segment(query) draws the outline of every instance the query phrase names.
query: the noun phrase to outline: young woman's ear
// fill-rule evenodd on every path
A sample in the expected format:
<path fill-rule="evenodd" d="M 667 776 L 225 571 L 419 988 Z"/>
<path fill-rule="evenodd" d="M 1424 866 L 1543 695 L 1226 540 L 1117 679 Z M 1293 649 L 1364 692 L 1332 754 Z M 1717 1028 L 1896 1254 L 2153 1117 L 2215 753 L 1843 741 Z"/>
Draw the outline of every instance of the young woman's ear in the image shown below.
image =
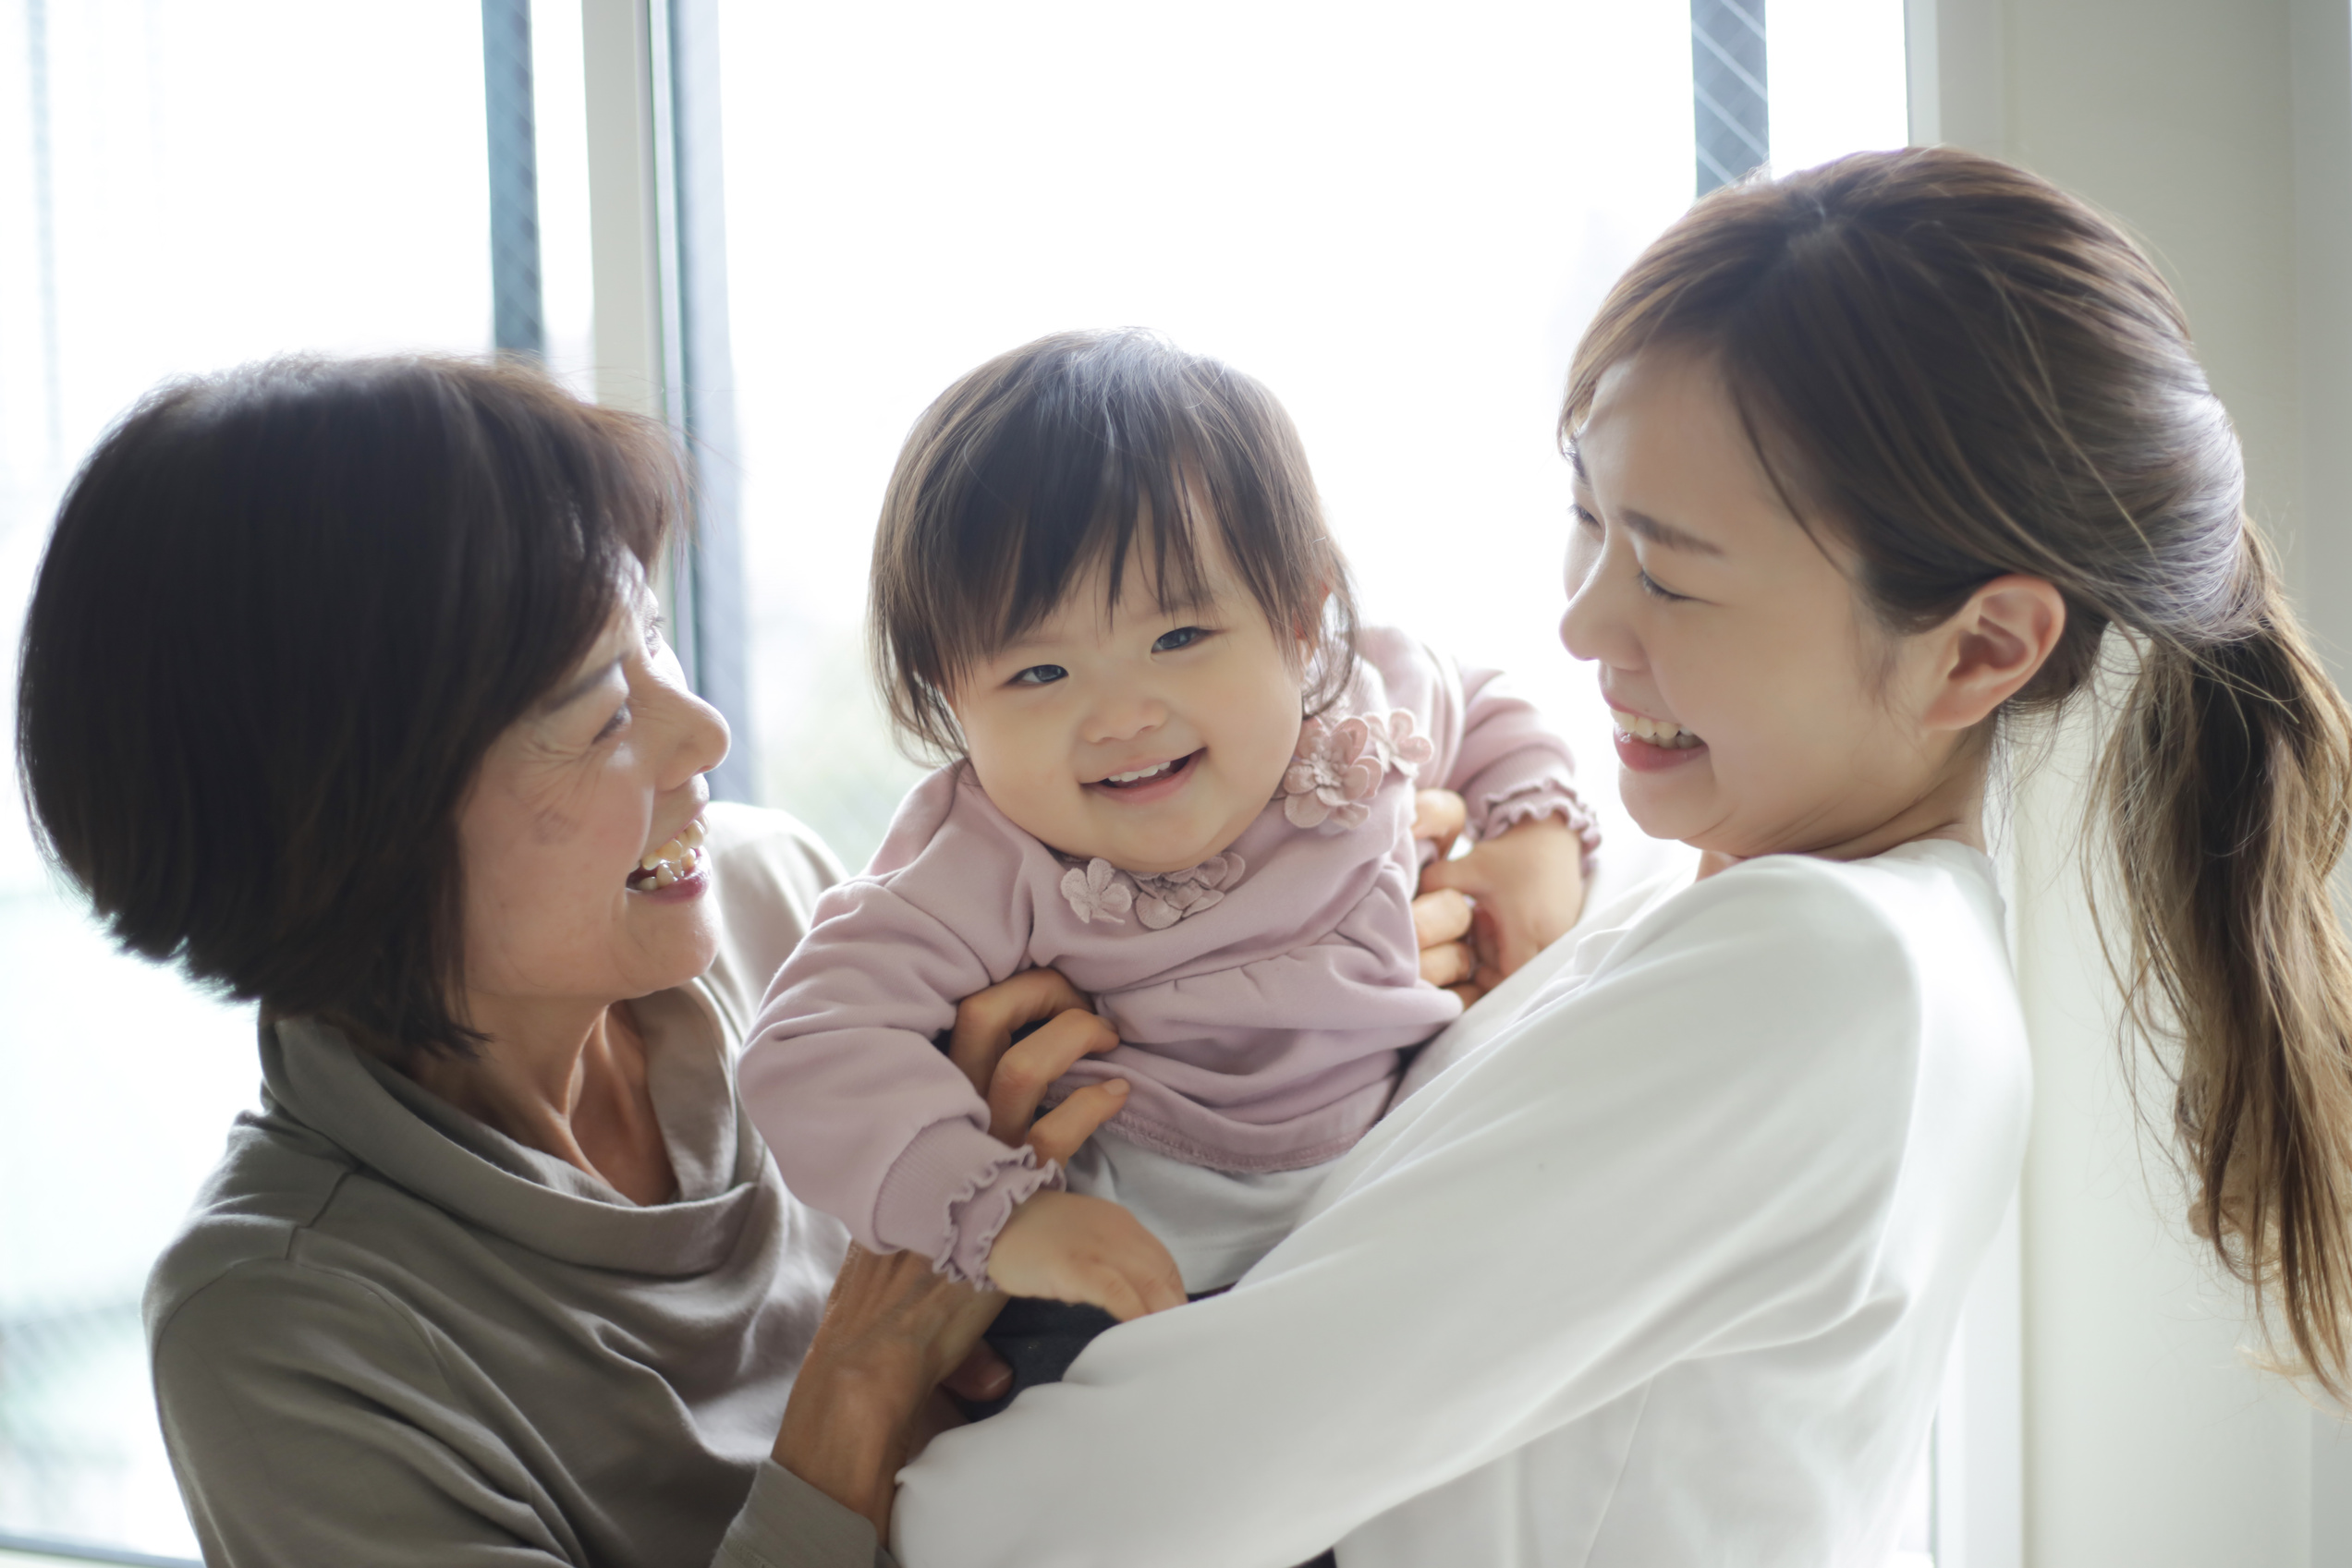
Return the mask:
<path fill-rule="evenodd" d="M 1928 634 L 1935 651 L 1935 681 L 1922 717 L 1931 729 L 1963 730 L 1978 724 L 2031 679 L 2053 651 L 2066 626 L 2066 604 L 2058 590 L 2043 578 L 2009 574 L 1981 585 L 1952 617 Z"/>

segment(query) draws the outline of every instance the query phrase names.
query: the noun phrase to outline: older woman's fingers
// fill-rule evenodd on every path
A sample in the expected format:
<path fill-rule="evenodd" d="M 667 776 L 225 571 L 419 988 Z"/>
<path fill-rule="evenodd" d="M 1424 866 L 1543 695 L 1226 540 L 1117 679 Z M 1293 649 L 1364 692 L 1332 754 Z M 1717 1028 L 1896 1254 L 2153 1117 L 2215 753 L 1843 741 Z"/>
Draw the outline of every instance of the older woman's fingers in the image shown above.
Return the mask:
<path fill-rule="evenodd" d="M 1411 906 L 1418 946 L 1423 949 L 1465 939 L 1471 928 L 1472 907 L 1468 897 L 1456 889 L 1444 889 L 1416 897 Z"/>
<path fill-rule="evenodd" d="M 1454 942 L 1422 949 L 1420 954 L 1420 972 L 1422 978 L 1432 984 L 1443 987 L 1452 987 L 1473 978 L 1478 968 L 1476 955 L 1466 942 Z"/>
<path fill-rule="evenodd" d="M 1050 1161 L 1066 1163 L 1078 1149 L 1103 1124 L 1126 1105 L 1130 1087 L 1122 1079 L 1083 1086 L 1029 1127 L 1026 1140 L 1041 1163 Z"/>
<path fill-rule="evenodd" d="M 1438 860 L 1443 860 L 1467 823 L 1467 808 L 1463 797 L 1454 791 L 1440 789 L 1423 789 L 1416 793 L 1412 838 L 1433 844 Z"/>
<path fill-rule="evenodd" d="M 949 1056 L 984 1097 L 1001 1058 L 1012 1044 L 1017 1031 L 1071 1009 L 1087 1010 L 1089 1002 L 1057 970 L 1033 967 L 967 998 L 959 1004 L 950 1039 Z"/>
<path fill-rule="evenodd" d="M 1466 1010 L 1479 1001 L 1491 989 L 1473 982 L 1465 982 L 1444 988 L 1456 995 Z"/>
<path fill-rule="evenodd" d="M 1073 1008 L 1052 1018 L 1003 1051 L 983 1094 L 991 1111 L 991 1136 L 1016 1147 L 1025 1139 L 1046 1089 L 1084 1056 L 1111 1051 L 1121 1042 L 1107 1022 L 1090 1011 Z"/>

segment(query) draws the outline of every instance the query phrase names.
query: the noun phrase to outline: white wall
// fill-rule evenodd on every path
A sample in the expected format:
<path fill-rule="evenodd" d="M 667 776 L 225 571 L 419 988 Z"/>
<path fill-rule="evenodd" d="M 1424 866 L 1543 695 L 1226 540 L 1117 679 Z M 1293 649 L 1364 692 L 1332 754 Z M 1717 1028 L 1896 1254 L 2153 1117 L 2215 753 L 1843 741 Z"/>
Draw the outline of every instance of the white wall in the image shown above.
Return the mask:
<path fill-rule="evenodd" d="M 2352 551 L 2340 498 L 2352 497 L 2346 285 L 2352 282 L 2352 50 L 2342 0 L 1911 0 L 1915 139 L 1963 144 L 2031 167 L 2111 213 L 2148 246 L 2181 294 L 2215 387 L 2235 414 L 2248 458 L 2250 509 L 2282 543 L 2306 614 L 2336 649 L 2352 649 Z M 2035 1038 L 2037 1106 L 2022 1202 L 2024 1561 L 2047 1568 L 2285 1568 L 2352 1562 L 2352 1450 L 2295 1390 L 2254 1369 L 2241 1298 L 2186 1230 L 2161 1140 L 2143 1133 L 2115 1045 L 2114 998 L 2072 861 L 2088 736 L 2078 728 L 2017 805 L 2014 859 L 2020 980 Z M 2147 1074 L 2140 1088 L 2160 1109 L 2163 1086 Z"/>

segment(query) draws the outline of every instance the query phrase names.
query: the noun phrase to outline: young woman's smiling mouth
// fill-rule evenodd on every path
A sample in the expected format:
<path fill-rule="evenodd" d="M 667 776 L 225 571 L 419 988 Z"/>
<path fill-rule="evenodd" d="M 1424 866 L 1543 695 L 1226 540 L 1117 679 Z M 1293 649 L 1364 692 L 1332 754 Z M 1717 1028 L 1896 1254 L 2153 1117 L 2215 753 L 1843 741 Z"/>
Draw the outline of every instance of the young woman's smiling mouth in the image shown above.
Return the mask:
<path fill-rule="evenodd" d="M 1695 734 L 1675 723 L 1651 719 L 1613 706 L 1611 711 L 1615 730 L 1614 744 L 1623 764 L 1635 771 L 1649 772 L 1673 768 L 1692 760 L 1706 749 L 1706 743 Z"/>
<path fill-rule="evenodd" d="M 1129 800 L 1156 800 L 1177 790 L 1200 753 L 1200 749 L 1183 756 L 1120 771 L 1086 784 L 1085 789 L 1114 794 Z"/>

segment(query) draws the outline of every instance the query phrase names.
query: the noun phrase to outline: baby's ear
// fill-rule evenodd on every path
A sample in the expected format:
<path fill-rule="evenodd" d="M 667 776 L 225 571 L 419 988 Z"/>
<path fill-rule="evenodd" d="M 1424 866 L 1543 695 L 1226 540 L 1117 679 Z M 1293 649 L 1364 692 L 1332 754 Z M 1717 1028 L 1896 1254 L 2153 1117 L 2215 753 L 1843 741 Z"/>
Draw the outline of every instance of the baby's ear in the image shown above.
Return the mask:
<path fill-rule="evenodd" d="M 1330 590 L 1327 583 L 1317 588 L 1310 600 L 1301 607 L 1295 635 L 1301 647 L 1302 657 L 1310 657 L 1321 648 L 1324 633 L 1324 612 L 1330 600 Z"/>

